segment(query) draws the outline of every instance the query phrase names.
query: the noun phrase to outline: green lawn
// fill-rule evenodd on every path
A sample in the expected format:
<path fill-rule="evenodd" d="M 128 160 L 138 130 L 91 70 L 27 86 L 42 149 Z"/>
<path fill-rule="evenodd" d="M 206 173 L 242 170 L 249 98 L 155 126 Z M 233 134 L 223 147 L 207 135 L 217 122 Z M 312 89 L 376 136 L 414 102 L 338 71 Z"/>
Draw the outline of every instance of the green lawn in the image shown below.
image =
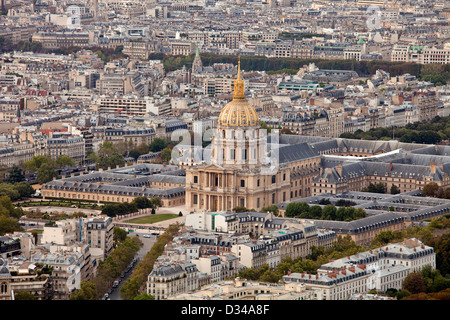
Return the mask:
<path fill-rule="evenodd" d="M 29 232 L 36 232 L 38 234 L 42 234 L 44 230 L 42 229 L 34 229 L 26 231 Z"/>
<path fill-rule="evenodd" d="M 158 214 L 156 215 L 150 215 L 143 217 L 127 220 L 127 222 L 132 223 L 142 224 L 146 224 L 158 222 L 175 218 L 179 216 L 180 215 L 174 214 Z"/>

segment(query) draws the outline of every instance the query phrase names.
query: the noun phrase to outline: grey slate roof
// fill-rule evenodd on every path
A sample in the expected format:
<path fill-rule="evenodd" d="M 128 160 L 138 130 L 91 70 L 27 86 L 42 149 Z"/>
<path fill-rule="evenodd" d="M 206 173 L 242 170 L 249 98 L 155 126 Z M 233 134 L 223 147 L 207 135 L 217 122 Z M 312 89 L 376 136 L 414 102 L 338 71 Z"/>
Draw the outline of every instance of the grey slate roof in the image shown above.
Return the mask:
<path fill-rule="evenodd" d="M 279 163 L 288 163 L 311 158 L 315 158 L 319 156 L 311 147 L 308 143 L 302 143 L 298 144 L 285 146 L 279 148 Z"/>

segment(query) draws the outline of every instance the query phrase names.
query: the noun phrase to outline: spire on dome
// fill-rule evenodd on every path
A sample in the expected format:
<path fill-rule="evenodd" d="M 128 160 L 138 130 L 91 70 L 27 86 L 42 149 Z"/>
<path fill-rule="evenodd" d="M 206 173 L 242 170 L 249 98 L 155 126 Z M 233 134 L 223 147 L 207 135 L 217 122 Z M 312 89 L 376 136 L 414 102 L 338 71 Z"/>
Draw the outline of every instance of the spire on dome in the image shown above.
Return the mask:
<path fill-rule="evenodd" d="M 240 62 L 240 58 L 239 56 L 238 67 L 238 71 L 236 80 L 234 82 L 234 87 L 233 100 L 237 100 L 241 101 L 245 100 L 244 80 L 241 77 Z"/>

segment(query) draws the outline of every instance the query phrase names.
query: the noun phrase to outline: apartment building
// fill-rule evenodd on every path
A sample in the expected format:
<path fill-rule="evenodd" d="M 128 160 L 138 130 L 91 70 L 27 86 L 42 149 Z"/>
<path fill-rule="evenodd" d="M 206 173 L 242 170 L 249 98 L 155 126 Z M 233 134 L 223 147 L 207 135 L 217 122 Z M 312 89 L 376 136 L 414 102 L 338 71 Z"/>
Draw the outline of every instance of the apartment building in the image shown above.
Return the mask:
<path fill-rule="evenodd" d="M 433 248 L 425 245 L 417 239 L 411 238 L 398 243 L 391 244 L 372 250 L 333 261 L 323 265 L 317 271 L 319 276 L 347 269 L 351 266 L 358 266 L 367 270 L 367 273 L 371 275 L 367 280 L 367 291 L 374 290 L 384 292 L 388 289 L 394 288 L 401 291 L 403 282 L 408 275 L 413 272 L 420 272 L 424 267 L 429 266 L 434 270 L 436 267 L 436 257 Z"/>
<path fill-rule="evenodd" d="M 416 46 L 404 44 L 395 44 L 391 52 L 391 61 L 396 62 L 414 62 L 420 64 L 427 64 L 431 63 L 442 64 L 448 64 L 450 61 L 450 49 L 444 48 L 439 49 L 439 48 L 424 46 Z"/>
<path fill-rule="evenodd" d="M 30 261 L 33 263 L 38 263 L 52 267 L 52 287 L 53 291 L 52 296 L 52 300 L 67 300 L 70 298 L 70 294 L 75 290 L 80 288 L 81 282 L 81 267 L 84 263 L 84 257 L 82 253 L 76 252 L 69 253 L 54 253 L 56 254 L 49 253 L 47 254 L 37 253 L 31 256 Z"/>
<path fill-rule="evenodd" d="M 191 263 L 195 264 L 199 272 L 205 273 L 210 276 L 212 282 L 217 282 L 223 280 L 223 275 L 225 274 L 222 270 L 226 267 L 225 262 L 223 262 L 219 256 L 215 256 L 209 255 L 210 256 L 200 257 L 197 259 L 191 259 Z"/>
<path fill-rule="evenodd" d="M 63 31 L 61 32 L 46 32 L 42 31 L 33 34 L 32 39 L 33 42 L 38 42 L 42 43 L 43 48 L 48 49 L 56 49 L 72 47 L 88 47 L 93 40 L 93 36 L 92 36 L 87 32 Z"/>
<path fill-rule="evenodd" d="M 156 262 L 151 272 L 148 276 L 146 288 L 147 293 L 153 296 L 155 300 L 162 300 L 174 295 L 198 289 L 199 277 L 199 272 L 195 264 L 186 262 L 174 263 L 160 263 Z"/>
<path fill-rule="evenodd" d="M 55 160 L 61 156 L 67 156 L 74 160 L 75 162 L 80 163 L 84 162 L 86 154 L 85 145 L 85 141 L 83 137 L 79 136 L 70 136 L 66 134 L 53 133 L 51 137 L 47 138 L 48 155 L 51 159 Z"/>
<path fill-rule="evenodd" d="M 123 48 L 122 53 L 130 57 L 131 59 L 144 60 L 148 59 L 150 53 L 155 52 L 157 46 L 156 42 L 152 41 L 144 41 L 128 40 L 123 43 Z"/>
<path fill-rule="evenodd" d="M 50 244 L 69 245 L 74 243 L 79 240 L 79 229 L 80 227 L 79 222 L 73 219 L 68 219 L 57 221 L 51 225 L 45 226 L 43 231 L 41 240 L 41 244 Z"/>
<path fill-rule="evenodd" d="M 321 275 L 317 274 L 307 274 L 306 272 L 300 273 L 291 273 L 282 277 L 283 281 L 303 284 L 307 288 L 312 290 L 316 289 L 321 293 L 320 300 L 345 300 L 354 293 L 367 292 L 367 280 L 370 276 L 370 275 L 364 266 L 351 266 L 351 267 L 330 272 Z"/>
<path fill-rule="evenodd" d="M 239 259 L 239 263 L 243 265 L 248 268 L 259 268 L 263 266 L 266 262 L 267 248 L 264 242 L 255 240 L 251 241 L 239 242 L 233 245 L 231 249 L 231 253 L 235 255 Z"/>
<path fill-rule="evenodd" d="M 120 115 L 124 115 L 143 116 L 148 113 L 147 107 L 150 100 L 144 98 L 132 97 L 123 96 L 119 98 L 111 98 L 103 97 L 97 102 L 99 111 L 105 113 L 112 113 Z"/>
<path fill-rule="evenodd" d="M 93 139 L 95 141 L 104 141 L 113 143 L 122 142 L 127 142 L 131 143 L 136 146 L 137 146 L 143 143 L 146 144 L 150 144 L 155 136 L 155 132 L 153 128 L 146 129 L 129 127 L 120 128 L 115 128 L 108 126 L 104 126 L 102 127 L 97 127 L 92 129 Z"/>
<path fill-rule="evenodd" d="M 422 122 L 430 121 L 438 115 L 438 110 L 439 100 L 435 92 L 427 91 L 429 92 L 414 92 L 414 93 L 411 99 L 411 103 L 418 106 L 419 116 L 419 121 Z"/>
<path fill-rule="evenodd" d="M 204 93 L 210 95 L 225 94 L 229 94 L 233 92 L 234 86 L 234 79 L 226 77 L 216 77 L 212 78 L 213 77 L 204 79 L 203 83 L 203 87 Z"/>
<path fill-rule="evenodd" d="M 183 55 L 185 56 L 190 55 L 195 53 L 196 46 L 194 43 L 186 41 L 175 41 L 170 43 L 171 54 L 174 55 Z"/>
<path fill-rule="evenodd" d="M 83 219 L 82 224 L 82 232 L 81 239 L 90 245 L 89 246 L 92 256 L 99 259 L 99 260 L 103 260 L 107 258 L 113 249 L 114 237 L 114 226 L 110 217 L 97 217 L 91 218 Z"/>

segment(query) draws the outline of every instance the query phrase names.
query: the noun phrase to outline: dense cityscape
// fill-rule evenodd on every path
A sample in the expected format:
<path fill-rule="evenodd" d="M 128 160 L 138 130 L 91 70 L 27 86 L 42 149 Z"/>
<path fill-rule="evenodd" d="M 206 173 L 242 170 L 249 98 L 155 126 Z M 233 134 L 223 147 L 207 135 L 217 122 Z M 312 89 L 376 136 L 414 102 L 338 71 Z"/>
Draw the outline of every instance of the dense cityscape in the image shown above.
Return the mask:
<path fill-rule="evenodd" d="M 177 315 L 268 315 L 269 301 L 337 301 L 450 300 L 450 3 L 445 0 L 199 0 L 2 0 L 0 20 L 0 291 L 0 300 L 135 300 L 184 301 Z M 243 310 L 241 305 L 228 305 L 221 310 L 203 307 L 212 301 L 261 302 Z"/>

